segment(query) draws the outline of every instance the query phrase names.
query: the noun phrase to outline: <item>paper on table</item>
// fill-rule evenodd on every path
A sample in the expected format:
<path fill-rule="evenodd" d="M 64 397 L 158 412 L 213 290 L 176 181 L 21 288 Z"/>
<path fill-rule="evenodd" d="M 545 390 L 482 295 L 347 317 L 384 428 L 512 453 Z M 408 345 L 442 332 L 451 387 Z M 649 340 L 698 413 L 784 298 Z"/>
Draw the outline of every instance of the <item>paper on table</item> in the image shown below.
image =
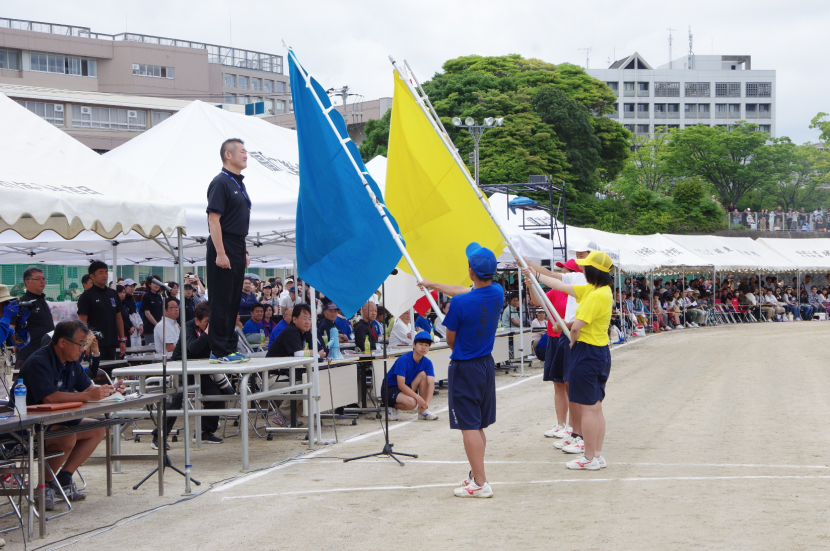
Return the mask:
<path fill-rule="evenodd" d="M 125 401 L 126 399 L 120 392 L 116 392 L 108 397 L 95 401 L 90 401 L 86 403 L 99 403 L 116 402 Z"/>

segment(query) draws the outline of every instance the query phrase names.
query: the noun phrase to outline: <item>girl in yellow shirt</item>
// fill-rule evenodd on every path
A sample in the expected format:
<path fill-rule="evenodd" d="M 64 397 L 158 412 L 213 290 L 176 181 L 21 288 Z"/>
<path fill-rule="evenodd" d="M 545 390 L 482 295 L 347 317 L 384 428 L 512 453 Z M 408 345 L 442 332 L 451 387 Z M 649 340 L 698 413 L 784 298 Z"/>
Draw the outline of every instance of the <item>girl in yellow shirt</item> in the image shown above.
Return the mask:
<path fill-rule="evenodd" d="M 608 333 L 613 304 L 612 279 L 610 272 L 613 264 L 611 258 L 603 251 L 592 251 L 587 257 L 576 261 L 583 269 L 588 285 L 568 285 L 560 280 L 543 275 L 535 274 L 539 282 L 575 297 L 578 303 L 574 322 L 571 328 L 571 363 L 569 373 L 569 401 L 579 405 L 583 435 L 572 435 L 576 441 L 573 446 L 582 451 L 582 457 L 565 465 L 571 469 L 598 470 L 607 466 L 602 454 L 602 448 L 605 432 L 605 420 L 602 409 L 602 401 L 605 396 L 605 388 L 611 365 Z M 530 270 L 526 268 L 524 277 L 529 278 Z"/>

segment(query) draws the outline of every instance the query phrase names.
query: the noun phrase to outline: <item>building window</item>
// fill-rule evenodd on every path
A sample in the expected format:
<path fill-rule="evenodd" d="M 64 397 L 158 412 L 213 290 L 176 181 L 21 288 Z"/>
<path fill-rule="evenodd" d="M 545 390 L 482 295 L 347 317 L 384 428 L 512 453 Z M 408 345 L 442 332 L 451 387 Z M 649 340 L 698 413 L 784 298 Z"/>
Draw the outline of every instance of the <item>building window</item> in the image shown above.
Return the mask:
<path fill-rule="evenodd" d="M 637 118 L 649 118 L 649 103 L 641 103 L 637 105 Z"/>
<path fill-rule="evenodd" d="M 243 105 L 249 103 L 249 98 L 245 96 L 241 95 L 240 94 L 237 98 L 237 103 Z"/>
<path fill-rule="evenodd" d="M 224 77 L 224 87 L 229 88 L 234 88 L 236 83 L 236 79 L 235 75 L 229 74 L 225 74 Z"/>
<path fill-rule="evenodd" d="M 680 118 L 680 104 L 667 104 L 668 118 Z"/>
<path fill-rule="evenodd" d="M 18 51 L 0 49 L 0 69 L 20 70 L 20 56 Z"/>
<path fill-rule="evenodd" d="M 691 83 L 687 82 L 685 85 L 685 97 L 710 97 L 710 83 Z"/>
<path fill-rule="evenodd" d="M 667 118 L 666 104 L 654 104 L 653 111 L 654 109 L 654 118 Z"/>
<path fill-rule="evenodd" d="M 758 104 L 758 118 L 767 119 L 771 118 L 771 104 Z"/>
<path fill-rule="evenodd" d="M 243 76 L 239 76 L 238 79 L 238 88 L 241 89 L 248 89 L 248 77 Z"/>
<path fill-rule="evenodd" d="M 635 116 L 635 104 L 631 103 L 625 103 L 623 107 L 623 114 L 624 118 L 634 118 Z"/>
<path fill-rule="evenodd" d="M 294 113 L 293 102 L 293 100 L 289 100 L 289 113 Z"/>
<path fill-rule="evenodd" d="M 727 104 L 715 104 L 715 118 L 722 119 L 727 117 L 728 113 Z"/>
<path fill-rule="evenodd" d="M 741 119 L 741 104 L 729 104 L 729 118 L 734 119 Z"/>
<path fill-rule="evenodd" d="M 754 119 L 758 118 L 758 104 L 745 104 L 745 119 Z"/>
<path fill-rule="evenodd" d="M 172 116 L 172 113 L 168 112 L 156 112 L 155 110 L 152 114 L 152 124 L 154 127 Z"/>
<path fill-rule="evenodd" d="M 624 82 L 624 96 L 634 97 L 635 93 L 635 83 L 633 82 Z"/>
<path fill-rule="evenodd" d="M 277 100 L 276 103 L 276 114 L 284 114 L 285 112 L 285 101 L 283 100 Z"/>
<path fill-rule="evenodd" d="M 273 93 L 274 89 L 274 81 L 269 80 L 265 80 L 264 83 L 264 91 L 267 93 Z"/>
<path fill-rule="evenodd" d="M 35 114 L 56 126 L 64 126 L 64 105 L 48 103 L 23 101 L 18 101 L 19 104 Z"/>
<path fill-rule="evenodd" d="M 30 71 L 93 77 L 97 77 L 97 60 L 90 59 L 37 53 L 30 53 Z"/>
<path fill-rule="evenodd" d="M 276 85 L 276 93 L 280 94 L 284 94 L 285 92 L 285 83 L 277 80 Z"/>
<path fill-rule="evenodd" d="M 608 117 L 613 118 L 619 118 L 619 105 L 620 104 L 616 103 L 613 106 L 613 112 L 608 114 Z"/>
<path fill-rule="evenodd" d="M 224 103 L 229 104 L 235 104 L 236 102 L 236 97 L 232 94 L 225 94 L 224 99 Z"/>
<path fill-rule="evenodd" d="M 649 132 L 649 125 L 647 124 L 640 124 L 636 125 L 636 133 L 639 134 L 648 134 Z"/>
<path fill-rule="evenodd" d="M 251 81 L 251 89 L 255 91 L 261 91 L 262 87 L 262 80 L 257 78 L 252 78 Z"/>
<path fill-rule="evenodd" d="M 625 129 L 632 133 L 636 132 L 635 131 L 635 125 L 631 124 L 627 124 L 623 125 Z"/>
<path fill-rule="evenodd" d="M 73 105 L 72 110 L 72 126 L 99 129 L 135 131 L 146 131 L 146 111 Z"/>
<path fill-rule="evenodd" d="M 133 76 L 145 76 L 159 78 L 174 79 L 174 68 L 170 67 L 159 66 L 143 64 L 133 64 Z"/>
<path fill-rule="evenodd" d="M 771 133 L 771 125 L 759 125 L 758 129 L 761 131 L 768 133 Z"/>
<path fill-rule="evenodd" d="M 716 83 L 715 87 L 716 91 L 716 97 L 741 97 L 741 90 L 740 83 Z"/>
<path fill-rule="evenodd" d="M 746 97 L 771 97 L 771 83 L 752 83 L 748 82 L 746 85 Z"/>
<path fill-rule="evenodd" d="M 639 82 L 637 83 L 638 87 L 638 97 L 648 97 L 649 95 L 649 83 L 647 82 Z"/>
<path fill-rule="evenodd" d="M 607 86 L 613 91 L 616 96 L 619 96 L 619 89 L 618 82 L 606 82 Z"/>
<path fill-rule="evenodd" d="M 698 118 L 710 118 L 710 104 L 698 104 Z"/>
<path fill-rule="evenodd" d="M 680 83 L 678 82 L 655 82 L 655 97 L 679 97 Z"/>
<path fill-rule="evenodd" d="M 697 117 L 697 104 L 685 104 L 685 118 L 692 118 L 692 119 Z"/>

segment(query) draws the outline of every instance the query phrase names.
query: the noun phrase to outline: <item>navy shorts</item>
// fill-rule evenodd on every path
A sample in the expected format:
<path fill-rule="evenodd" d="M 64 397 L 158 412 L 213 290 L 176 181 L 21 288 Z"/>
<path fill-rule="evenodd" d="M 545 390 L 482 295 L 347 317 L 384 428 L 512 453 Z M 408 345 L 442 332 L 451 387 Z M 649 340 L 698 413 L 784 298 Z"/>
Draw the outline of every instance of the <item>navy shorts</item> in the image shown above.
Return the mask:
<path fill-rule="evenodd" d="M 381 399 L 384 406 L 394 408 L 397 401 L 398 395 L 402 392 L 398 386 L 394 386 L 384 385 L 383 387 Z"/>
<path fill-rule="evenodd" d="M 479 430 L 487 427 L 496 421 L 495 370 L 495 363 L 492 355 L 489 355 L 469 360 L 451 360 L 448 371 L 450 428 L 462 430 Z"/>
<path fill-rule="evenodd" d="M 569 401 L 585 405 L 593 405 L 597 402 L 603 400 L 605 396 L 605 387 L 609 376 L 611 365 L 610 350 L 608 346 L 596 346 L 577 341 L 571 350 L 571 364 L 569 372 Z"/>
<path fill-rule="evenodd" d="M 562 334 L 555 341 L 549 338 L 545 359 L 543 380 L 559 383 L 568 382 L 567 376 L 570 365 L 571 357 L 570 341 L 566 335 Z"/>

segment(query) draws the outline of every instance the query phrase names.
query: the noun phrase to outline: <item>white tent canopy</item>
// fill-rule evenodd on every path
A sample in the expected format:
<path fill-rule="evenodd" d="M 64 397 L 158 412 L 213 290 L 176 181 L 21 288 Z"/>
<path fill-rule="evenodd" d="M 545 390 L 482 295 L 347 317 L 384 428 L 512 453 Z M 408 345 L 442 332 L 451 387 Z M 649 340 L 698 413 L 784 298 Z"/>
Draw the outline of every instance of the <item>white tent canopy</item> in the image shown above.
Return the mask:
<path fill-rule="evenodd" d="M 0 186 L 2 193 L 0 204 L 0 242 L 21 243 L 34 238 L 50 229 L 62 244 L 86 230 L 94 235 L 110 238 L 132 231 L 143 237 L 151 237 L 164 233 L 171 235 L 186 224 L 184 209 L 164 193 L 157 193 L 132 174 L 105 159 L 73 138 L 5 96 L 0 94 L 0 117 L 7 132 L 0 133 Z"/>
<path fill-rule="evenodd" d="M 641 235 L 627 236 L 631 255 L 645 262 L 650 262 L 654 264 L 654 271 L 658 273 L 676 273 L 680 271 L 710 271 L 714 268 L 712 263 L 661 234 Z"/>
<path fill-rule="evenodd" d="M 765 246 L 794 264 L 803 272 L 812 270 L 817 272 L 830 273 L 830 239 L 826 238 L 818 239 L 791 239 L 769 238 L 759 238 L 756 242 Z"/>
<path fill-rule="evenodd" d="M 669 240 L 688 249 L 715 267 L 718 272 L 757 273 L 761 271 L 789 272 L 798 270 L 796 265 L 771 249 L 760 244 L 750 238 L 733 238 L 709 235 L 665 235 Z"/>

